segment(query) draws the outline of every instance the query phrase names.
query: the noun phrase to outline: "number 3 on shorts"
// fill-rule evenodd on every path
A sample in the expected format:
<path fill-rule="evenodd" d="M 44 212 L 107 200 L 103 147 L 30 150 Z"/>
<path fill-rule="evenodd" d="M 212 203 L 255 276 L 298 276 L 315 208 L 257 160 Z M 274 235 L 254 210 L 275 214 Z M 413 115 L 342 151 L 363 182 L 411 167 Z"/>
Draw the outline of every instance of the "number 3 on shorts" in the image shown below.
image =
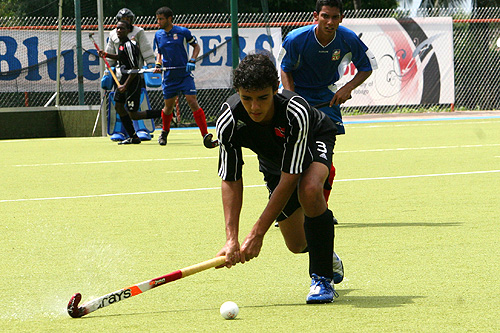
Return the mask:
<path fill-rule="evenodd" d="M 327 147 L 325 143 L 321 141 L 316 141 L 317 147 L 317 151 L 321 153 L 327 153 Z"/>

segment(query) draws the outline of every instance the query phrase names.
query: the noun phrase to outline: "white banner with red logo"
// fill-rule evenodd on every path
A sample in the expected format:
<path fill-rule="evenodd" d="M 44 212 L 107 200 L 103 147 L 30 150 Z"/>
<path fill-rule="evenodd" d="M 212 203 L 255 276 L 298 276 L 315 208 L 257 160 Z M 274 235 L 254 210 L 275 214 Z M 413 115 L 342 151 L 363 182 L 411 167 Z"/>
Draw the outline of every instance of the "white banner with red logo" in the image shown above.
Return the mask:
<path fill-rule="evenodd" d="M 353 98 L 347 101 L 343 106 L 402 105 L 429 104 L 454 104 L 453 26 L 451 16 L 442 18 L 410 18 L 396 19 L 392 18 L 362 19 L 344 19 L 341 24 L 357 33 L 375 56 L 379 67 L 363 84 L 353 91 Z M 338 81 L 337 86 L 341 86 L 352 79 L 356 72 L 352 62 L 346 69 L 344 76 Z"/>

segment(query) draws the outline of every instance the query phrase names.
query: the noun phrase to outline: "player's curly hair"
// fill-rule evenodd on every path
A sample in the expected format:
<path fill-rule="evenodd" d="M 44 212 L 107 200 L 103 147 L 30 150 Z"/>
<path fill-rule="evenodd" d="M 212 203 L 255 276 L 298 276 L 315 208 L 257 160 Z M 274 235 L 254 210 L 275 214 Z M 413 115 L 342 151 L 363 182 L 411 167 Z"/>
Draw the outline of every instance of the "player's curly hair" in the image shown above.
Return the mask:
<path fill-rule="evenodd" d="M 262 90 L 268 87 L 272 87 L 274 91 L 278 89 L 279 83 L 279 77 L 275 66 L 270 58 L 264 54 L 258 53 L 248 55 L 243 59 L 233 73 L 233 86 L 235 90 L 242 88 L 248 90 Z"/>
<path fill-rule="evenodd" d="M 335 7 L 339 9 L 341 15 L 343 12 L 343 5 L 342 0 L 317 0 L 316 5 L 316 11 L 318 14 L 321 10 L 323 6 Z"/>

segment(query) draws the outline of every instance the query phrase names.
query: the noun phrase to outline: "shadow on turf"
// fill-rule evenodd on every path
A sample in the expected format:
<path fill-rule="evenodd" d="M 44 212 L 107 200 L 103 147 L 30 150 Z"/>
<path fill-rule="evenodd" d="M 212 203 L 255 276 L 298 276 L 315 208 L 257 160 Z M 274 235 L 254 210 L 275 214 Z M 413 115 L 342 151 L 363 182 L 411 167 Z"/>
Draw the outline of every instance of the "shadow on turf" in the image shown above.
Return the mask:
<path fill-rule="evenodd" d="M 415 299 L 425 298 L 425 296 L 349 296 L 350 293 L 357 289 L 342 289 L 337 291 L 339 296 L 334 303 L 324 304 L 317 304 L 311 305 L 304 302 L 299 303 L 281 304 L 268 304 L 244 306 L 240 306 L 240 309 L 251 308 L 285 307 L 290 307 L 303 306 L 307 307 L 318 306 L 339 306 L 346 305 L 358 308 L 386 308 L 401 307 L 410 304 L 414 304 Z M 143 312 L 139 312 L 116 314 L 91 315 L 88 317 L 79 318 L 81 319 L 102 318 L 106 317 L 129 316 L 143 315 L 160 314 L 186 312 L 193 312 L 193 309 L 173 309 L 171 310 L 167 310 Z M 205 311 L 218 312 L 219 308 L 200 308 L 195 311 Z"/>
<path fill-rule="evenodd" d="M 340 222 L 335 228 L 355 228 L 378 227 L 452 227 L 459 226 L 463 224 L 463 222 L 403 222 L 384 222 L 362 223 L 352 223 L 346 222 L 344 223 Z"/>
<path fill-rule="evenodd" d="M 425 298 L 425 296 L 349 296 L 349 293 L 357 289 L 341 289 L 337 291 L 340 297 L 335 299 L 334 303 L 328 303 L 332 305 L 347 305 L 359 308 L 386 308 L 399 307 L 410 304 L 414 304 L 415 299 Z M 326 306 L 329 304 L 323 304 L 309 305 L 305 303 L 279 304 L 271 304 L 248 306 L 243 306 L 240 308 L 251 308 L 276 307 L 299 306 L 305 306 L 309 307 L 314 306 Z"/>
<path fill-rule="evenodd" d="M 401 307 L 410 304 L 414 304 L 414 300 L 424 298 L 427 296 L 349 296 L 349 293 L 356 289 L 345 289 L 343 290 L 336 290 L 339 294 L 339 298 L 335 300 L 335 303 L 339 305 L 349 305 L 358 308 L 386 308 Z"/>

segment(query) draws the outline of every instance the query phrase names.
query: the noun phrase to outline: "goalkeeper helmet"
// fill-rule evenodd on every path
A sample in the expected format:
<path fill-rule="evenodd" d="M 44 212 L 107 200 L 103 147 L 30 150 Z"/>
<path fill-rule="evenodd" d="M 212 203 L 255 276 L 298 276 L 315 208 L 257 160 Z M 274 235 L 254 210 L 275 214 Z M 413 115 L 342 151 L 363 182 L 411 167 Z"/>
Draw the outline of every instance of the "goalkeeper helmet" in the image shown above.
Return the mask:
<path fill-rule="evenodd" d="M 116 16 L 116 19 L 119 21 L 123 19 L 125 17 L 129 17 L 131 21 L 129 22 L 132 24 L 134 23 L 135 17 L 134 13 L 129 9 L 127 8 L 124 8 L 120 9 Z"/>

